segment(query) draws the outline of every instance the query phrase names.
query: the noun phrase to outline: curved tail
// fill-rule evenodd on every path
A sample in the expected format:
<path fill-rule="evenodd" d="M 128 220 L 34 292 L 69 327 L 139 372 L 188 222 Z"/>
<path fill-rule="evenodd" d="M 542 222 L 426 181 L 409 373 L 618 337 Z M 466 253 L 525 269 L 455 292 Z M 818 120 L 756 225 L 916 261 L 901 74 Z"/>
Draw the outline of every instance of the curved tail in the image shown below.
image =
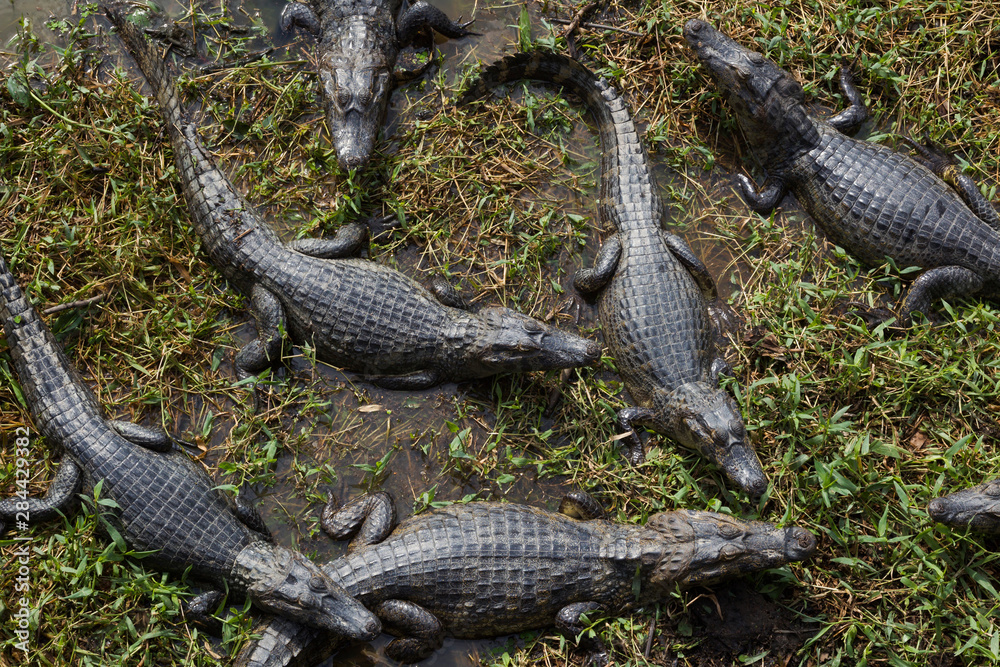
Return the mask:
<path fill-rule="evenodd" d="M 615 119 L 612 114 L 615 109 L 625 109 L 625 119 L 631 126 L 631 119 L 619 94 L 606 82 L 598 77 L 580 62 L 565 55 L 539 50 L 535 50 L 506 56 L 483 70 L 480 75 L 459 99 L 457 104 L 462 105 L 486 97 L 492 88 L 507 83 L 524 79 L 538 80 L 562 86 L 581 96 L 595 116 L 604 140 L 604 129 L 613 127 Z"/>
<path fill-rule="evenodd" d="M 137 64 L 152 88 L 161 108 L 164 117 L 170 125 L 178 126 L 182 117 L 182 112 L 173 77 L 168 69 L 168 65 L 145 36 L 137 25 L 128 20 L 126 13 L 127 6 L 112 4 L 104 7 L 105 13 L 113 25 L 129 53 Z"/>
<path fill-rule="evenodd" d="M 619 231 L 652 225 L 658 228 L 663 212 L 648 159 L 626 103 L 615 89 L 576 60 L 560 54 L 536 50 L 507 56 L 482 71 L 479 77 L 459 99 L 459 105 L 485 97 L 494 86 L 522 79 L 534 79 L 562 86 L 582 97 L 595 119 L 602 143 L 601 194 L 601 222 L 611 222 Z M 629 201 L 642 203 L 638 208 L 630 205 Z"/>

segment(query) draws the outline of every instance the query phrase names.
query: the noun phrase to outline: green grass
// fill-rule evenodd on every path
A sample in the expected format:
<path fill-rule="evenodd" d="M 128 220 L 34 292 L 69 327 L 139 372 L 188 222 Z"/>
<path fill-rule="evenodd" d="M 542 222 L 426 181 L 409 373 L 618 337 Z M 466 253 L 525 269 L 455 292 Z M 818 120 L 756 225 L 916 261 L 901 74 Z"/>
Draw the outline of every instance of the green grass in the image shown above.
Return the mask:
<path fill-rule="evenodd" d="M 156 107 L 114 65 L 119 43 L 82 16 L 66 18 L 58 48 L 23 33 L 0 64 L 0 248 L 32 300 L 43 308 L 104 294 L 102 302 L 46 319 L 112 416 L 161 425 L 194 444 L 218 484 L 256 490 L 281 540 L 322 558 L 341 550 L 318 535 L 315 510 L 330 488 L 344 497 L 372 488 L 390 488 L 406 511 L 464 499 L 503 498 L 555 506 L 562 491 L 577 486 L 595 491 L 620 521 L 639 521 L 664 508 L 710 509 L 808 527 L 821 539 L 815 558 L 729 586 L 678 592 L 646 614 L 595 625 L 622 664 L 642 664 L 650 618 L 657 618 L 649 664 L 970 665 L 1000 663 L 994 541 L 933 525 L 924 512 L 929 499 L 997 474 L 998 316 L 993 304 L 964 299 L 942 307 L 937 321 L 900 334 L 865 328 L 847 314 L 850 301 L 891 307 L 908 285 L 892 267 L 865 268 L 825 241 L 789 198 L 771 220 L 750 213 L 733 189 L 735 172 L 760 177 L 723 103 L 687 51 L 679 31 L 688 18 L 700 16 L 794 72 L 821 113 L 843 108 L 835 72 L 848 61 L 876 120 L 862 131 L 881 141 L 928 134 L 958 156 L 991 197 L 1000 180 L 997 15 L 990 3 L 916 2 L 892 9 L 859 2 L 706 5 L 665 0 L 661 3 L 618 5 L 589 19 L 649 35 L 586 30 L 574 40 L 591 65 L 614 80 L 639 118 L 676 227 L 706 259 L 744 321 L 727 353 L 736 373 L 731 385 L 773 487 L 758 505 L 734 492 L 717 469 L 655 434 L 648 437 L 648 463 L 631 470 L 615 449 L 613 416 L 628 401 L 610 358 L 601 369 L 504 377 L 399 396 L 311 363 L 309 350 L 288 349 L 288 368 L 267 380 L 265 407 L 254 414 L 232 373 L 232 353 L 250 337 L 244 304 L 206 262 L 194 235 Z M 202 114 L 203 136 L 227 171 L 286 237 L 329 234 L 343 224 L 375 214 L 401 211 L 403 228 L 368 254 L 419 279 L 441 271 L 482 304 L 506 304 L 571 330 L 577 326 L 571 273 L 593 259 L 600 236 L 595 223 L 598 147 L 576 102 L 533 87 L 485 105 L 455 110 L 450 104 L 469 68 L 454 54 L 399 96 L 396 132 L 363 175 L 340 173 L 322 125 L 307 39 L 244 67 L 183 76 L 183 94 Z M 195 590 L 184 577 L 146 571 L 100 534 L 96 518 L 82 514 L 32 529 L 32 664 L 210 665 L 246 641 L 249 613 L 231 616 L 221 642 L 182 622 L 180 602 Z M 196 23 L 210 53 L 239 58 L 259 48 L 267 28 L 258 20 L 196 11 L 182 20 Z M 8 352 L 0 346 L 0 490 L 14 491 L 12 433 L 30 420 L 12 382 Z M 570 645 L 551 632 L 483 659 L 502 665 L 579 663 Z M 25 663 L 10 637 L 14 574 L 6 564 L 0 576 L 0 666 Z M 742 599 L 779 628 L 722 639 L 718 617 L 739 610 Z M 59 453 L 33 439 L 31 493 L 43 493 Z M 533 16 L 519 34 L 564 49 L 565 39 Z M 579 328 L 598 336 L 594 311 L 585 305 Z M 571 18 L 578 7 L 549 3 L 551 14 Z M 520 36 L 514 27 L 502 36 L 512 51 Z M 252 27 L 246 35 L 225 28 L 233 21 Z M 499 19 L 517 25 L 519 7 Z M 0 540 L 6 563 L 14 543 Z"/>

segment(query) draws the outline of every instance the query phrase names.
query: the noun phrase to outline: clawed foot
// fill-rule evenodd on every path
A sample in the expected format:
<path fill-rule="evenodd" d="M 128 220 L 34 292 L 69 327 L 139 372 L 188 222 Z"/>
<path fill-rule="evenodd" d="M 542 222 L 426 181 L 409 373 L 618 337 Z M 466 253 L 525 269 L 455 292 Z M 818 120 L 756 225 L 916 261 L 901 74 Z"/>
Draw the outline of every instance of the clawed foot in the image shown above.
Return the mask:
<path fill-rule="evenodd" d="M 396 212 L 382 216 L 373 216 L 365 222 L 370 231 L 370 239 L 374 242 L 381 242 L 389 240 L 393 231 L 399 228 L 401 223 Z"/>
<path fill-rule="evenodd" d="M 863 320 L 866 324 L 869 330 L 873 330 L 880 325 L 891 320 L 897 320 L 896 314 L 887 309 L 870 307 L 863 303 L 855 301 L 845 301 L 837 304 L 834 309 L 834 314 L 840 316 L 853 316 Z M 886 329 L 900 329 L 900 327 L 890 324 Z"/>

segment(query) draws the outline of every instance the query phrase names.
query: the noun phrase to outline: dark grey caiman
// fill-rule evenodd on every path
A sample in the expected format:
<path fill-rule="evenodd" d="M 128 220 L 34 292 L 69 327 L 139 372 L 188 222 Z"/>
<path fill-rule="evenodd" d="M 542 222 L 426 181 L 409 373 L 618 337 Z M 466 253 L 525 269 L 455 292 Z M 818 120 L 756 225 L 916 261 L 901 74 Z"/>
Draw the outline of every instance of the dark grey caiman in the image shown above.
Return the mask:
<path fill-rule="evenodd" d="M 691 20 L 684 27 L 684 36 L 731 106 L 747 140 L 769 177 L 769 184 L 760 193 L 746 176 L 740 175 L 743 193 L 752 208 L 764 214 L 774 209 L 788 189 L 831 239 L 867 264 L 877 265 L 890 258 L 900 267 L 919 266 L 927 270 L 913 284 L 899 311 L 900 324 L 908 324 L 914 311 L 927 314 L 934 299 L 975 294 L 1000 296 L 1000 217 L 968 177 L 961 176 L 947 159 L 921 148 L 930 166 L 880 145 L 848 137 L 842 133 L 857 127 L 869 114 L 846 68 L 841 72 L 841 86 L 852 106 L 825 121 L 811 116 L 805 110 L 803 89 L 791 76 L 758 53 L 746 49 L 701 20 Z"/>
<path fill-rule="evenodd" d="M 319 360 L 368 375 L 378 384 L 393 389 L 424 388 L 442 382 L 484 377 L 499 372 L 560 369 L 591 364 L 600 358 L 600 345 L 501 306 L 473 312 L 447 304 L 458 304 L 457 295 L 440 293 L 437 297 L 401 273 L 370 261 L 349 257 L 366 238 L 362 225 L 343 228 L 334 239 L 306 239 L 285 245 L 216 165 L 198 136 L 196 126 L 183 115 L 167 64 L 154 52 L 139 30 L 114 7 L 107 14 L 155 91 L 172 142 L 176 162 L 194 226 L 212 263 L 223 273 L 230 285 L 249 297 L 259 336 L 237 354 L 236 365 L 247 373 L 259 372 L 280 359 L 284 331 L 289 331 L 295 341 L 312 345 Z"/>
<path fill-rule="evenodd" d="M 932 500 L 928 507 L 928 513 L 932 519 L 941 523 L 957 527 L 967 527 L 980 531 L 1000 535 L 1000 480 L 993 480 L 974 487 Z"/>
<path fill-rule="evenodd" d="M 486 96 L 492 87 L 524 77 L 563 85 L 582 96 L 596 120 L 602 145 L 599 221 L 601 228 L 615 230 L 600 249 L 593 268 L 579 271 L 574 281 L 582 294 L 597 295 L 599 314 L 607 345 L 628 391 L 638 406 L 622 409 L 617 416 L 623 430 L 632 431 L 630 459 L 635 463 L 643 461 L 643 444 L 634 429 L 639 425 L 652 427 L 720 464 L 731 479 L 753 496 L 760 496 L 768 485 L 755 451 L 749 443 L 741 414 L 734 400 L 718 387 L 718 375 L 728 366 L 716 349 L 710 308 L 719 302 L 715 284 L 707 269 L 682 239 L 664 230 L 666 216 L 646 153 L 624 102 L 615 90 L 575 60 L 556 54 L 536 52 L 512 55 L 487 68 L 460 100 L 460 104 Z"/>
<path fill-rule="evenodd" d="M 410 518 L 393 531 L 393 502 L 386 493 L 360 497 L 337 512 L 335 502 L 323 513 L 323 528 L 335 538 L 344 538 L 361 529 L 346 555 L 324 566 L 324 570 L 379 616 L 388 632 L 398 636 L 385 649 L 391 658 L 409 663 L 425 658 L 441 645 L 442 637 L 487 638 L 555 625 L 570 638 L 580 635 L 586 624 L 580 620 L 583 614 L 620 615 L 665 598 L 679 586 L 702 585 L 808 558 L 816 548 L 814 535 L 798 527 L 780 528 L 765 522 L 745 522 L 717 513 L 681 510 L 652 515 L 645 526 L 616 524 L 598 517 L 601 509 L 585 493 L 566 498 L 557 514 L 524 505 L 484 502 L 450 506 Z M 240 667 L 271 667 L 312 664 L 338 645 L 318 632 L 277 618 L 256 629 L 263 637 L 245 648 L 234 663 Z M 601 646 L 590 647 L 601 656 Z"/>
<path fill-rule="evenodd" d="M 95 484 L 101 483 L 101 498 L 115 501 L 115 509 L 101 506 L 107 520 L 133 550 L 154 552 L 142 560 L 144 566 L 182 573 L 190 568 L 191 575 L 231 594 L 231 599 L 248 598 L 260 609 L 357 639 L 373 638 L 381 631 L 379 621 L 302 554 L 275 545 L 253 506 L 238 504 L 220 493 L 204 470 L 175 448 L 166 433 L 127 422 L 105 420 L 99 404 L 16 283 L 4 260 L 0 257 L 0 315 L 12 359 L 35 426 L 49 444 L 60 447 L 66 452 L 45 498 L 31 498 L 26 495 L 27 478 L 17 477 L 17 496 L 0 501 L 0 534 L 8 523 L 26 524 L 49 520 L 78 500 L 81 487 L 91 497 Z M 208 593 L 202 600 L 217 599 L 218 593 Z"/>
<path fill-rule="evenodd" d="M 369 161 L 375 139 L 383 123 L 393 85 L 394 69 L 400 48 L 410 43 L 418 30 L 430 27 L 448 38 L 459 38 L 476 34 L 449 20 L 441 11 L 421 0 L 401 12 L 402 0 L 309 0 L 308 4 L 291 1 L 283 10 L 280 22 L 282 30 L 288 32 L 294 24 L 307 30 L 319 40 L 318 52 L 320 88 L 339 164 L 342 169 L 363 168 Z"/>

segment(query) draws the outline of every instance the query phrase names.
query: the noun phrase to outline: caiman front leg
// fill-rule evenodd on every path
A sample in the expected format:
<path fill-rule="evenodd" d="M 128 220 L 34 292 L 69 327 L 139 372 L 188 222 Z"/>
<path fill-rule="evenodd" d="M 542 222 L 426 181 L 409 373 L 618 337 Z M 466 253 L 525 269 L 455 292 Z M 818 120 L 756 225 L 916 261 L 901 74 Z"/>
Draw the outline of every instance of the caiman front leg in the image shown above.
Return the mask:
<path fill-rule="evenodd" d="M 110 420 L 106 422 L 121 436 L 130 442 L 146 449 L 162 453 L 170 452 L 173 447 L 173 440 L 163 429 L 141 426 L 132 422 L 120 420 Z"/>
<path fill-rule="evenodd" d="M 421 370 L 409 374 L 393 376 L 366 376 L 366 380 L 382 388 L 399 391 L 406 390 L 419 390 L 431 388 L 445 381 L 440 372 L 433 370 Z"/>
<path fill-rule="evenodd" d="M 286 325 L 284 307 L 275 295 L 258 284 L 254 284 L 251 296 L 251 311 L 256 321 L 258 337 L 245 346 L 236 356 L 235 363 L 239 371 L 247 375 L 257 374 L 280 360 L 283 336 L 282 332 Z"/>
<path fill-rule="evenodd" d="M 321 526 L 330 537 L 341 540 L 357 534 L 350 544 L 349 551 L 364 546 L 380 543 L 390 534 L 396 523 L 396 514 L 393 499 L 387 492 L 383 491 L 358 497 L 341 508 L 335 496 L 331 495 L 321 517 Z"/>
<path fill-rule="evenodd" d="M 315 37 L 319 38 L 321 28 L 319 19 L 310 7 L 304 3 L 294 2 L 290 2 L 284 7 L 280 16 L 279 23 L 280 28 L 283 33 L 289 33 L 293 27 L 297 27 L 305 29 Z"/>
<path fill-rule="evenodd" d="M 223 622 L 213 615 L 225 597 L 221 591 L 215 590 L 210 590 L 201 593 L 192 598 L 181 606 L 186 620 L 202 628 L 214 636 L 219 637 L 223 636 Z"/>
<path fill-rule="evenodd" d="M 827 122 L 837 130 L 844 133 L 854 130 L 870 117 L 869 111 L 855 85 L 853 75 L 848 67 L 842 66 L 840 70 L 840 86 L 843 93 L 851 103 L 849 107 L 828 119 Z"/>
<path fill-rule="evenodd" d="M 628 437 L 629 444 L 628 459 L 634 465 L 638 465 L 645 460 L 644 447 L 636 427 L 645 423 L 652 422 L 655 418 L 655 414 L 652 409 L 635 406 L 631 406 L 620 410 L 617 414 L 619 425 L 624 433 L 631 433 Z"/>
<path fill-rule="evenodd" d="M 940 178 L 957 192 L 960 197 L 974 214 L 993 229 L 1000 231 L 1000 217 L 993 205 L 987 198 L 983 196 L 975 182 L 972 178 L 962 173 L 951 155 L 925 137 L 925 143 L 921 144 L 908 137 L 904 137 L 905 141 L 911 145 L 924 159 L 925 164 Z"/>
<path fill-rule="evenodd" d="M 43 498 L 30 497 L 23 499 L 16 497 L 0 500 L 0 536 L 4 533 L 7 524 L 13 522 L 32 524 L 49 520 L 57 516 L 59 511 L 67 508 L 77 500 L 77 496 L 82 486 L 83 470 L 74 462 L 66 457 L 60 464 Z"/>
<path fill-rule="evenodd" d="M 740 174 L 736 176 L 740 184 L 743 197 L 752 210 L 763 215 L 769 215 L 776 207 L 787 192 L 787 187 L 783 180 L 772 180 L 770 185 L 759 191 L 754 183 L 745 174 Z"/>
<path fill-rule="evenodd" d="M 263 538 L 267 542 L 274 544 L 275 542 L 273 535 L 260 514 L 255 504 L 242 491 L 235 497 L 234 512 L 240 522 Z"/>
<path fill-rule="evenodd" d="M 919 312 L 929 316 L 932 302 L 954 296 L 969 296 L 981 290 L 984 284 L 983 278 L 972 270 L 958 266 L 945 266 L 926 271 L 914 282 L 907 295 L 900 310 L 900 326 L 907 326 L 911 323 L 912 313 Z"/>
<path fill-rule="evenodd" d="M 718 291 L 713 277 L 705 265 L 684 240 L 673 234 L 663 231 L 662 235 L 665 243 L 672 253 L 685 267 L 695 280 L 704 297 L 708 302 L 712 303 L 718 301 Z"/>
<path fill-rule="evenodd" d="M 604 608 L 601 604 L 594 602 L 582 602 L 568 605 L 560 610 L 556 617 L 555 624 L 557 628 L 564 636 L 579 639 L 578 646 L 587 653 L 589 664 L 599 667 L 607 664 L 609 660 L 606 649 L 598 638 L 585 636 L 586 627 L 580 618 L 584 615 L 595 612 L 605 612 Z"/>
<path fill-rule="evenodd" d="M 590 298 L 605 287 L 613 276 L 620 260 L 622 249 L 622 243 L 620 235 L 616 233 L 607 238 L 598 253 L 592 268 L 581 269 L 574 275 L 574 287 L 586 298 Z"/>
<path fill-rule="evenodd" d="M 450 39 L 462 38 L 468 36 L 478 36 L 478 33 L 466 30 L 466 28 L 472 21 L 463 24 L 452 21 L 444 12 L 422 0 L 420 0 L 401 13 L 397 20 L 397 39 L 400 47 L 409 45 L 420 30 L 429 28 Z"/>
<path fill-rule="evenodd" d="M 558 512 L 572 518 L 585 521 L 604 518 L 606 514 L 604 509 L 597 500 L 587 493 L 582 491 L 575 491 L 566 494 L 561 501 Z"/>
<path fill-rule="evenodd" d="M 457 309 L 471 311 L 471 306 L 467 299 L 459 293 L 457 289 L 442 276 L 433 277 L 428 284 L 428 288 L 438 301 L 444 305 Z"/>
<path fill-rule="evenodd" d="M 373 610 L 383 623 L 385 631 L 398 636 L 386 646 L 386 656 L 403 663 L 415 663 L 428 657 L 442 645 L 444 633 L 441 623 L 433 614 L 417 604 L 402 600 L 391 599 L 383 602 Z"/>

